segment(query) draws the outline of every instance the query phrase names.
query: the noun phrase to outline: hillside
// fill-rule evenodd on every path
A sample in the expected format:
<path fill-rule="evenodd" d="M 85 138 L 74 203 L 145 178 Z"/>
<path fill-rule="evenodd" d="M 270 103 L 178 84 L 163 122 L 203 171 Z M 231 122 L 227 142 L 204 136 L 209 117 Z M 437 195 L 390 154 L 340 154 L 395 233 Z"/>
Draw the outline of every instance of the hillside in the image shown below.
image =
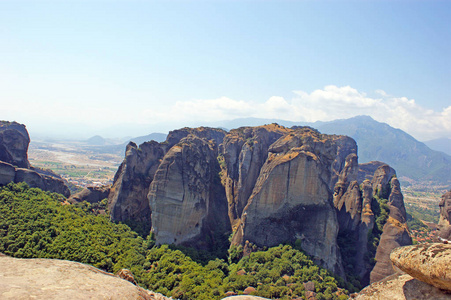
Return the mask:
<path fill-rule="evenodd" d="M 304 285 L 308 283 L 320 299 L 347 299 L 349 293 L 343 287 L 352 286 L 334 278 L 327 270 L 317 267 L 305 253 L 288 245 L 271 248 L 266 251 L 260 251 L 244 258 L 235 260 L 231 251 L 228 262 L 223 259 L 213 258 L 202 263 L 197 262 L 179 250 L 172 249 L 166 245 L 156 246 L 151 236 L 144 240 L 124 224 L 114 224 L 104 216 L 93 216 L 90 204 L 66 205 L 62 195 L 47 193 L 35 188 L 29 188 L 25 183 L 11 184 L 0 188 L 0 252 L 18 258 L 52 258 L 75 261 L 90 264 L 105 271 L 114 272 L 124 268 L 131 270 L 137 283 L 142 287 L 182 300 L 203 299 L 223 299 L 228 293 L 241 294 L 250 286 L 255 287 L 254 294 L 272 298 L 289 299 L 293 296 L 305 297 L 306 293 Z M 96 299 L 107 292 L 92 286 L 93 272 L 98 272 L 91 268 L 72 263 L 73 269 L 88 269 L 90 274 L 84 280 L 79 276 L 82 272 L 75 276 L 69 271 L 64 273 L 71 278 L 60 279 L 63 269 L 72 265 L 63 261 L 52 264 L 50 260 L 19 260 L 20 264 L 37 262 L 41 265 L 42 277 L 32 280 L 30 284 L 41 285 L 48 275 L 57 276 L 56 281 L 47 285 L 47 290 L 55 289 L 59 296 L 73 292 L 73 285 L 78 283 L 83 294 L 98 292 Z M 0 296 L 14 277 L 11 271 L 3 270 L 6 279 L 0 283 Z M 51 270 L 43 271 L 42 266 L 47 264 Z M 43 295 L 45 292 L 35 291 L 34 295 Z M 20 286 L 26 283 L 29 278 L 25 277 Z M 0 266 L 6 262 L 0 256 Z M 117 291 L 121 287 L 114 285 Z M 56 275 L 52 273 L 56 267 Z M 190 249 L 184 248 L 185 253 Z M 26 274 L 31 275 L 30 269 Z"/>
<path fill-rule="evenodd" d="M 359 163 L 363 163 L 375 160 L 382 161 L 387 163 L 397 170 L 398 175 L 405 186 L 410 184 L 429 185 L 444 185 L 444 188 L 451 188 L 451 156 L 447 155 L 445 150 L 449 148 L 449 140 L 432 141 L 424 143 L 420 142 L 402 130 L 394 128 L 384 123 L 378 122 L 368 116 L 358 116 L 353 118 L 347 119 L 336 120 L 328 122 L 318 122 L 312 123 L 270 119 L 244 118 L 212 123 L 211 125 L 227 128 L 235 128 L 241 126 L 255 126 L 267 124 L 275 122 L 281 125 L 289 127 L 294 126 L 309 126 L 318 129 L 321 133 L 345 135 L 352 137 L 358 144 Z M 427 147 L 430 143 L 431 148 Z M 436 151 L 431 149 L 441 150 Z"/>
<path fill-rule="evenodd" d="M 372 160 L 378 160 L 386 162 L 395 168 L 402 181 L 406 183 L 412 180 L 426 184 L 426 182 L 433 182 L 446 185 L 451 187 L 451 157 L 443 153 L 432 150 L 423 143 L 418 141 L 400 129 L 396 129 L 384 123 L 378 122 L 367 116 L 360 116 L 349 119 L 332 121 L 322 124 L 318 124 L 317 128 L 322 132 L 332 134 L 340 134 L 347 135 L 355 139 L 359 146 L 359 162 L 368 162 Z"/>

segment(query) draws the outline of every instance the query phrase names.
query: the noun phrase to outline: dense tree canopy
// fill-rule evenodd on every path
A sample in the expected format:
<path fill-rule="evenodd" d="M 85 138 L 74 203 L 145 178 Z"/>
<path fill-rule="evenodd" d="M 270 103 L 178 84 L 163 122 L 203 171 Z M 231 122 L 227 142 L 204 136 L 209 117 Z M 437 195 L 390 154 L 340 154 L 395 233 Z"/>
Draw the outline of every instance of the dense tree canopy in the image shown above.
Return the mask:
<path fill-rule="evenodd" d="M 338 288 L 344 285 L 344 281 L 338 281 L 327 271 L 315 265 L 310 258 L 301 251 L 289 245 L 282 245 L 263 251 L 257 251 L 239 260 L 235 256 L 227 262 L 223 259 L 216 258 L 202 264 L 195 261 L 181 251 L 165 246 L 155 247 L 150 234 L 145 240 L 125 225 L 111 223 L 106 216 L 90 214 L 88 209 L 65 204 L 63 196 L 28 187 L 25 183 L 13 184 L 0 188 L 0 252 L 16 257 L 54 258 L 71 260 L 89 264 L 110 272 L 115 272 L 122 268 L 130 269 L 141 286 L 177 299 L 221 299 L 229 291 L 241 294 L 248 286 L 256 289 L 251 293 L 270 298 L 290 299 L 305 296 L 304 282 L 313 282 L 317 299 L 346 299 L 348 291 Z"/>

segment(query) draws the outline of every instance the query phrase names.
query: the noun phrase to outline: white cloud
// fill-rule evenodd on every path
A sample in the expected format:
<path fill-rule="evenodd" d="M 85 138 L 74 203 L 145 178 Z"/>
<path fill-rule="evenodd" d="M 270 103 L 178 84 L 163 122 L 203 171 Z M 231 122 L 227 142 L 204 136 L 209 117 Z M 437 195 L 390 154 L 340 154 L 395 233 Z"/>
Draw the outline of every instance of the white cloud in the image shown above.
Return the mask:
<path fill-rule="evenodd" d="M 301 122 L 328 121 L 338 119 L 350 118 L 359 115 L 369 115 L 378 121 L 387 123 L 394 127 L 399 128 L 409 133 L 419 140 L 426 140 L 444 136 L 451 136 L 451 106 L 439 112 L 424 108 L 416 103 L 414 99 L 409 99 L 405 97 L 395 97 L 381 90 L 375 91 L 376 97 L 372 97 L 349 86 L 341 87 L 330 85 L 309 93 L 302 91 L 294 91 L 295 96 L 291 100 L 287 100 L 282 97 L 274 96 L 262 103 L 239 101 L 224 97 L 210 100 L 199 100 L 178 102 L 167 111 L 180 120 L 190 121 L 197 120 L 211 121 L 231 119 L 242 117 L 252 117 L 282 119 Z"/>
<path fill-rule="evenodd" d="M 200 99 L 170 103 L 151 104 L 138 106 L 131 100 L 119 105 L 113 103 L 107 107 L 92 102 L 89 106 L 79 104 L 74 102 L 50 101 L 45 105 L 36 102 L 28 103 L 24 100 L 6 101 L 2 105 L 2 119 L 18 121 L 39 129 L 45 129 L 46 123 L 48 128 L 57 124 L 82 124 L 93 131 L 115 125 L 122 124 L 135 124 L 144 130 L 151 128 L 158 130 L 170 130 L 182 126 L 247 117 L 282 119 L 299 122 L 327 121 L 348 118 L 358 115 L 369 115 L 378 121 L 387 123 L 392 126 L 403 130 L 420 140 L 427 140 L 440 137 L 451 137 L 451 105 L 441 111 L 435 111 L 419 106 L 414 99 L 392 96 L 382 90 L 374 90 L 374 98 L 349 86 L 340 87 L 332 85 L 308 93 L 304 91 L 294 91 L 294 96 L 290 100 L 275 95 L 264 102 L 256 102 L 232 99 L 227 97 L 212 99 Z"/>

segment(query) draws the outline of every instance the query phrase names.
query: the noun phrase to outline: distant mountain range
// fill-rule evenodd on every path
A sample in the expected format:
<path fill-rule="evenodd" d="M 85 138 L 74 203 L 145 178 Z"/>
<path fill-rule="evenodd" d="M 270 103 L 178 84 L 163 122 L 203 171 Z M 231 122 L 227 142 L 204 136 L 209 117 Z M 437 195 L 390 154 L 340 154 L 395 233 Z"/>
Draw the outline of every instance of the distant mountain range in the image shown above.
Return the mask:
<path fill-rule="evenodd" d="M 348 119 L 344 119 L 327 122 L 316 122 L 312 123 L 287 121 L 278 119 L 245 118 L 208 123 L 204 126 L 228 129 L 246 126 L 256 126 L 274 123 L 288 127 L 297 126 L 308 126 L 318 129 L 321 133 L 346 135 L 355 139 L 358 145 L 359 164 L 373 160 L 377 160 L 387 163 L 397 171 L 398 176 L 404 185 L 410 183 L 439 184 L 451 189 L 451 156 L 447 154 L 451 152 L 451 140 L 447 139 L 436 140 L 422 143 L 403 131 L 392 127 L 387 124 L 378 122 L 368 116 L 359 116 Z M 130 141 L 140 144 L 146 141 L 154 140 L 160 142 L 165 140 L 167 134 L 157 133 L 147 135 L 129 139 L 124 143 L 113 145 L 103 142 L 99 136 L 92 137 L 88 142 L 102 152 L 109 152 L 113 151 L 119 153 L 125 149 L 125 145 Z M 440 151 L 431 150 L 433 148 Z"/>
<path fill-rule="evenodd" d="M 364 163 L 373 160 L 378 160 L 386 163 L 394 168 L 404 185 L 410 182 L 440 184 L 451 188 L 451 156 L 446 154 L 446 144 L 451 140 L 441 140 L 428 142 L 436 149 L 442 149 L 442 152 L 433 150 L 424 143 L 417 140 L 402 130 L 391 127 L 387 124 L 378 122 L 368 116 L 359 116 L 348 119 L 336 120 L 328 122 L 305 123 L 271 119 L 264 119 L 248 118 L 212 123 L 213 127 L 236 128 L 240 126 L 254 126 L 273 123 L 289 127 L 296 125 L 301 126 L 309 126 L 318 129 L 321 133 L 332 134 L 346 135 L 355 139 L 358 145 L 359 163 Z"/>
<path fill-rule="evenodd" d="M 370 160 L 378 160 L 387 163 L 395 169 L 398 175 L 404 183 L 412 180 L 426 183 L 431 181 L 435 183 L 444 184 L 451 188 L 451 156 L 441 152 L 433 150 L 423 143 L 418 141 L 407 133 L 399 129 L 396 129 L 384 123 L 378 122 L 367 116 L 359 116 L 349 119 L 332 121 L 321 124 L 317 124 L 316 128 L 323 133 L 348 135 L 355 139 L 359 147 L 358 154 L 360 163 L 367 162 Z"/>

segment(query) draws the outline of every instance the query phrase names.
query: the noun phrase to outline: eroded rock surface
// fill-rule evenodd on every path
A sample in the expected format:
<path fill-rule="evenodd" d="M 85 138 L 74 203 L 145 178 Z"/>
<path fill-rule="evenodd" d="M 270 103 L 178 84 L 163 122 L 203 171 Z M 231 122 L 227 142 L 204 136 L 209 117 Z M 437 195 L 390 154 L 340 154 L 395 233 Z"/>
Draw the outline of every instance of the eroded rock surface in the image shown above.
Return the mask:
<path fill-rule="evenodd" d="M 447 290 L 451 292 L 451 244 L 433 243 L 424 243 L 426 244 L 421 244 L 397 248 L 391 252 L 390 258 L 394 265 L 406 273 L 422 281 L 441 289 Z"/>
<path fill-rule="evenodd" d="M 70 197 L 70 191 L 61 177 L 50 170 L 44 170 L 30 166 L 28 159 L 27 153 L 30 140 L 28 133 L 24 125 L 14 122 L 0 121 L 0 185 L 4 185 L 13 182 L 26 182 L 30 187 L 39 188 L 43 190 L 62 194 L 66 197 Z"/>
<path fill-rule="evenodd" d="M 345 163 L 345 158 L 352 153 L 356 153 L 356 143 L 349 137 L 322 135 L 315 130 L 308 128 L 298 128 L 280 138 L 269 147 L 266 162 L 262 167 L 258 179 L 243 211 L 238 228 L 231 243 L 244 245 L 247 240 L 259 246 L 273 246 L 286 242 L 301 240 L 303 249 L 321 265 L 338 274 L 343 274 L 340 257 L 336 241 L 338 230 L 338 222 L 332 199 L 332 190 Z"/>
<path fill-rule="evenodd" d="M 220 158 L 224 165 L 223 167 L 224 171 L 223 178 L 227 197 L 229 217 L 234 231 L 240 218 L 249 198 L 251 195 L 262 167 L 268 156 L 268 152 L 269 146 L 290 130 L 276 124 L 269 125 L 254 127 L 244 127 L 232 130 L 225 136 L 222 146 L 222 150 Z"/>
<path fill-rule="evenodd" d="M 151 227 L 151 212 L 147 196 L 150 184 L 163 156 L 167 150 L 167 146 L 153 141 L 142 143 L 139 148 L 135 143 L 131 142 L 127 145 L 126 150 L 125 158 L 115 175 L 113 184 L 108 197 L 110 216 L 113 221 L 120 221 L 139 226 L 143 232 L 149 232 Z"/>
<path fill-rule="evenodd" d="M 438 225 L 439 232 L 438 234 L 440 238 L 445 239 L 449 241 L 451 241 L 451 190 L 441 196 L 442 197 L 439 205 L 440 209 L 440 217 Z"/>
<path fill-rule="evenodd" d="M 220 129 L 204 128 L 184 128 L 170 132 L 164 143 L 149 142 L 138 146 L 132 143 L 128 145 L 125 160 L 117 172 L 109 197 L 112 220 L 139 220 L 151 227 L 158 244 L 171 243 L 192 246 L 205 249 L 212 246 L 218 238 L 227 243 L 226 235 L 233 230 L 232 245 L 243 245 L 246 254 L 246 245 L 254 244 L 258 247 L 269 247 L 288 242 L 297 243 L 319 264 L 340 275 L 344 275 L 342 254 L 353 259 L 346 261 L 347 267 L 363 282 L 370 282 L 371 260 L 375 250 L 368 249 L 369 239 L 375 226 L 375 213 L 372 206 L 376 203 L 375 197 L 387 198 L 391 213 L 377 250 L 380 276 L 385 276 L 393 273 L 389 260 L 389 253 L 394 247 L 411 243 L 405 224 L 405 211 L 401 191 L 393 169 L 381 162 L 358 165 L 357 146 L 354 140 L 346 136 L 325 135 L 309 127 L 286 128 L 275 124 L 254 127 L 244 127 L 232 130 L 228 133 Z"/>
<path fill-rule="evenodd" d="M 448 293 L 426 283 L 416 279 L 409 275 L 404 273 L 397 273 L 383 279 L 383 280 L 376 282 L 365 288 L 359 293 L 350 299 L 363 300 L 384 300 L 388 299 L 393 300 L 447 300 L 451 299 L 451 294 Z"/>
<path fill-rule="evenodd" d="M 376 282 L 394 273 L 389 257 L 392 250 L 401 246 L 411 245 L 412 241 L 408 229 L 406 221 L 406 213 L 399 182 L 396 177 L 393 177 L 393 171 L 389 167 L 382 166 L 375 172 L 379 174 L 373 178 L 373 192 L 384 197 L 389 194 L 388 198 L 389 216 L 383 228 L 383 230 L 377 250 L 375 258 L 376 260 L 376 264 L 370 274 L 370 282 Z"/>
<path fill-rule="evenodd" d="M 21 168 L 29 168 L 30 166 L 27 155 L 28 147 L 30 140 L 28 133 L 24 125 L 14 122 L 0 121 L 0 161 L 2 161 Z"/>
<path fill-rule="evenodd" d="M 216 239 L 215 234 L 222 235 L 231 229 L 227 214 L 227 204 L 223 187 L 221 185 L 219 176 L 220 168 L 217 158 L 218 152 L 218 146 L 214 139 L 201 138 L 191 133 L 178 143 L 172 147 L 164 157 L 155 174 L 148 197 L 152 211 L 152 228 L 157 244 L 184 244 L 200 248 L 209 249 L 213 247 Z"/>
<path fill-rule="evenodd" d="M 75 262 L 52 259 L 18 259 L 0 255 L 0 299 L 65 299 L 117 299 L 164 300 L 169 298 L 163 296 L 143 289 L 127 281 L 88 265 Z"/>
<path fill-rule="evenodd" d="M 70 203 L 74 203 L 86 201 L 90 203 L 95 203 L 99 202 L 104 199 L 108 198 L 110 190 L 110 186 L 90 186 L 77 193 L 73 195 L 68 199 L 67 199 Z"/>

